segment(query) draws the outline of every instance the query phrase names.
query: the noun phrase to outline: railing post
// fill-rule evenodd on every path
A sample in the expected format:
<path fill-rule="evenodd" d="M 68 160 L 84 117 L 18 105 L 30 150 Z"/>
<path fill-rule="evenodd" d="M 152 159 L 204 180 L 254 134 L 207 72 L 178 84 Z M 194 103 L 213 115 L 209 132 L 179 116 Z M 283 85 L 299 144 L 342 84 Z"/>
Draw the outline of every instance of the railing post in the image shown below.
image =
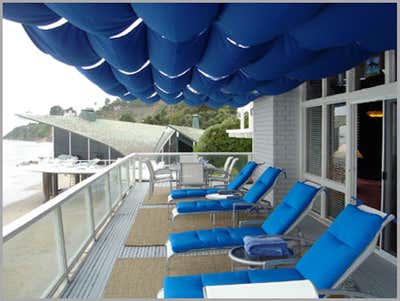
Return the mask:
<path fill-rule="evenodd" d="M 109 203 L 109 214 L 111 214 L 113 206 L 112 207 L 113 202 L 111 192 L 111 185 L 110 172 L 111 171 L 107 172 L 107 186 L 108 194 L 107 192 Z"/>
<path fill-rule="evenodd" d="M 138 162 L 139 170 L 139 180 L 140 184 L 142 181 L 143 171 L 142 162 L 140 158 Z"/>
<path fill-rule="evenodd" d="M 125 191 L 128 191 L 130 187 L 130 160 L 128 160 L 126 170 L 126 171 L 127 187 Z"/>
<path fill-rule="evenodd" d="M 68 264 L 66 248 L 65 242 L 64 229 L 63 225 L 61 207 L 57 206 L 55 210 L 56 232 L 56 242 L 58 250 L 58 255 L 59 263 L 62 267 L 63 269 L 63 273 L 62 278 L 64 278 L 69 282 L 71 281 L 70 280 L 68 276 Z"/>
<path fill-rule="evenodd" d="M 93 196 L 92 191 L 91 185 L 90 183 L 86 191 L 85 192 L 85 198 L 89 207 L 89 213 L 88 211 L 90 223 L 92 236 L 93 240 L 96 240 L 96 232 L 94 216 Z"/>
<path fill-rule="evenodd" d="M 132 185 L 133 187 L 136 183 L 136 160 L 134 159 L 133 158 L 131 162 L 132 168 L 132 178 L 131 183 L 132 181 Z"/>
<path fill-rule="evenodd" d="M 124 192 L 123 186 L 122 175 L 122 165 L 124 164 L 121 164 L 118 168 L 118 175 L 120 188 L 120 192 L 119 199 L 121 198 Z"/>

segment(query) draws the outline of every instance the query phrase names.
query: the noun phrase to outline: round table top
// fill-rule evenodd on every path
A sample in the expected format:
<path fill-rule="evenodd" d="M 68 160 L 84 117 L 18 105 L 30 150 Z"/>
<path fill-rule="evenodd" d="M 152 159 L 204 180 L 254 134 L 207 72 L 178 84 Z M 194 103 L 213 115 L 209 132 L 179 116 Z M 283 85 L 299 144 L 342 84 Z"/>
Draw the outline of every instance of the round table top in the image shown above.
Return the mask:
<path fill-rule="evenodd" d="M 283 259 L 287 259 L 287 257 L 283 257 L 259 256 L 251 256 L 251 257 L 247 255 L 244 247 L 242 246 L 232 248 L 229 252 L 229 257 L 232 261 L 243 264 L 253 266 L 264 266 L 265 263 L 270 260 Z"/>

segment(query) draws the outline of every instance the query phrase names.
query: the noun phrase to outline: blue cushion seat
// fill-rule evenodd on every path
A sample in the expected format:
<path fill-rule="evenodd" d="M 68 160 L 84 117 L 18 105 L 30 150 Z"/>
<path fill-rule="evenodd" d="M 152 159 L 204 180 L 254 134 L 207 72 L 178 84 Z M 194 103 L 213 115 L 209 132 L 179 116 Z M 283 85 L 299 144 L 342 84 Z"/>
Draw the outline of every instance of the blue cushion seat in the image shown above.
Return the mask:
<path fill-rule="evenodd" d="M 235 245 L 243 245 L 243 240 L 235 240 L 235 238 L 243 234 L 246 235 L 280 235 L 285 234 L 292 224 L 298 219 L 305 209 L 312 201 L 319 189 L 313 186 L 300 182 L 296 182 L 281 202 L 266 219 L 261 227 L 227 228 L 182 232 L 169 235 L 169 239 L 174 252 L 183 252 L 196 249 L 227 247 Z M 178 212 L 186 212 L 183 210 L 192 210 L 196 209 L 198 212 L 209 211 L 212 204 L 214 211 L 222 211 L 233 203 L 230 199 L 221 201 L 207 201 L 181 202 L 177 203 Z M 227 234 L 232 238 L 226 239 Z M 244 200 L 234 200 L 238 202 Z"/>
<path fill-rule="evenodd" d="M 228 211 L 233 210 L 233 204 L 241 202 L 245 202 L 241 199 L 226 199 L 224 200 L 209 200 L 205 201 L 203 200 L 199 200 L 187 202 L 177 202 L 176 207 L 178 213 L 202 212 L 217 211 Z M 242 206 L 236 208 L 239 210 L 244 210 L 250 207 L 252 205 L 250 204 L 247 206 Z"/>
<path fill-rule="evenodd" d="M 196 230 L 170 234 L 168 238 L 171 243 L 172 248 L 174 252 L 183 252 L 195 249 L 220 248 L 243 245 L 243 240 L 244 236 L 266 235 L 265 234 L 261 227 L 244 227 L 240 228 L 218 228 L 206 230 Z"/>
<path fill-rule="evenodd" d="M 253 161 L 249 161 L 240 171 L 232 181 L 227 185 L 226 190 L 238 190 L 249 178 L 257 167 L 257 163 Z M 209 194 L 217 193 L 217 192 L 222 189 L 218 188 L 208 188 L 204 189 L 198 188 L 200 189 L 179 189 L 171 191 L 170 195 L 172 199 L 176 199 L 196 197 L 203 197 Z"/>
<path fill-rule="evenodd" d="M 217 188 L 210 188 L 204 189 L 198 188 L 200 189 L 179 189 L 173 190 L 170 192 L 170 196 L 174 199 L 188 198 L 193 197 L 202 197 L 208 195 L 206 194 L 211 194 L 216 193 L 221 189 Z"/>
<path fill-rule="evenodd" d="M 314 284 L 317 289 L 328 289 L 332 287 L 363 252 L 373 240 L 376 235 L 379 231 L 385 219 L 379 215 L 361 210 L 358 206 L 349 204 L 345 208 L 337 217 L 331 225 L 325 232 L 304 255 L 297 263 L 295 267 L 287 269 L 261 270 L 217 273 L 178 277 L 166 277 L 164 280 L 164 295 L 168 298 L 202 298 L 203 287 L 209 285 L 239 284 L 246 283 L 254 283 L 308 279 Z"/>
<path fill-rule="evenodd" d="M 233 209 L 233 203 L 244 202 L 251 204 L 255 204 L 269 189 L 271 189 L 282 170 L 277 168 L 272 167 L 268 167 L 258 178 L 256 182 L 252 186 L 248 192 L 244 195 L 242 199 L 238 199 L 214 200 L 206 200 L 187 202 L 178 202 L 176 206 L 178 213 L 200 212 L 215 211 L 228 211 Z M 244 205 L 237 208 L 242 210 L 247 209 Z"/>
<path fill-rule="evenodd" d="M 264 270 L 254 270 L 208 274 L 187 276 L 166 277 L 164 280 L 164 298 L 203 298 L 203 286 L 220 285 L 237 284 L 254 283 L 273 282 L 293 280 L 303 280 L 304 278 L 295 268 L 285 268 L 284 269 Z"/>

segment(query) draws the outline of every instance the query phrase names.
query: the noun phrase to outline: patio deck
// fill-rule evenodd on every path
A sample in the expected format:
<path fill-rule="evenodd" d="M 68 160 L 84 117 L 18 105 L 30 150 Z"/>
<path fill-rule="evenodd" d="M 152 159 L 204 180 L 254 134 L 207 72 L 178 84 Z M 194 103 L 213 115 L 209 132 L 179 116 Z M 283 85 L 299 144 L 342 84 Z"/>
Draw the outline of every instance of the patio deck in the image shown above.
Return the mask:
<path fill-rule="evenodd" d="M 130 191 L 123 203 L 114 216 L 91 250 L 89 252 L 85 261 L 73 280 L 67 287 L 62 295 L 63 298 L 101 298 L 115 261 L 118 258 L 153 257 L 165 257 L 165 250 L 163 246 L 155 247 L 125 247 L 124 243 L 137 213 L 137 209 L 141 206 L 148 188 L 148 183 L 137 183 L 134 189 Z M 380 297 L 392 298 L 396 296 L 396 266 L 383 259 L 376 254 L 372 254 L 351 277 L 344 285 L 350 289 L 356 286 L 360 291 Z M 307 238 L 316 239 L 323 232 L 326 227 L 311 216 L 307 216 L 300 225 Z"/>

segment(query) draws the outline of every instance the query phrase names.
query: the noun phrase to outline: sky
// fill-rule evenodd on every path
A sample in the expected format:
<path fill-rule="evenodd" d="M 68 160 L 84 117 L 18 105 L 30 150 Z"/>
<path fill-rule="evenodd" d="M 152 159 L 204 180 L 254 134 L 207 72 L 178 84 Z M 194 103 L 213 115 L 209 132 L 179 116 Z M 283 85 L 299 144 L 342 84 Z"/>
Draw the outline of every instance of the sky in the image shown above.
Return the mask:
<path fill-rule="evenodd" d="M 2 101 L 3 109 L 2 113 L 3 131 L 3 135 L 7 133 L 15 127 L 30 122 L 15 116 L 16 113 L 48 114 L 51 106 L 55 105 L 59 105 L 64 108 L 72 107 L 79 112 L 82 108 L 89 107 L 95 107 L 95 103 L 99 106 L 103 105 L 106 97 L 113 99 L 116 97 L 108 95 L 95 85 L 88 80 L 73 67 L 59 62 L 48 55 L 40 51 L 31 41 L 20 24 L 3 19 L 3 39 L 2 43 L 3 51 L 3 88 Z"/>

